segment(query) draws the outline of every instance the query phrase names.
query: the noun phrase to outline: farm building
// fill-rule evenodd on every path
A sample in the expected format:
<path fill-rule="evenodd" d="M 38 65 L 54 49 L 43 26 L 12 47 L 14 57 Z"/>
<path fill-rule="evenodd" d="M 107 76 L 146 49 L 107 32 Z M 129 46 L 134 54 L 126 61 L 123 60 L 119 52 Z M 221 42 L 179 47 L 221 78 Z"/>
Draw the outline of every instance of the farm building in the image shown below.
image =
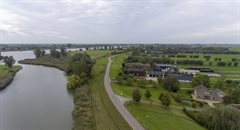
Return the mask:
<path fill-rule="evenodd" d="M 217 101 L 223 101 L 223 98 L 226 94 L 222 91 L 219 89 L 210 90 L 202 85 L 197 85 L 199 86 L 194 87 L 194 96 L 198 99 L 212 100 Z"/>

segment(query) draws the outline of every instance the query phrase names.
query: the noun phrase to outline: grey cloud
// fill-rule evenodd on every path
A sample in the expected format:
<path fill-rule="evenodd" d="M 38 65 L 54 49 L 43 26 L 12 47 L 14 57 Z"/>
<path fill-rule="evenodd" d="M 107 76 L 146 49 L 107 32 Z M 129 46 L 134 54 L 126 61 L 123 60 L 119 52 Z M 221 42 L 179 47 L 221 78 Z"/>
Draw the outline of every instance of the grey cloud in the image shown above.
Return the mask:
<path fill-rule="evenodd" d="M 236 0 L 221 1 L 213 0 L 147 0 L 73 0 L 41 0 L 37 1 L 23 0 L 2 0 L 3 4 L 1 10 L 3 17 L 1 17 L 1 32 L 3 36 L 0 41 L 2 43 L 16 43 L 21 42 L 34 43 L 47 42 L 62 43 L 68 42 L 79 43 L 101 43 L 124 42 L 128 43 L 135 42 L 149 43 L 153 42 L 164 43 L 206 43 L 240 43 L 240 2 Z"/>

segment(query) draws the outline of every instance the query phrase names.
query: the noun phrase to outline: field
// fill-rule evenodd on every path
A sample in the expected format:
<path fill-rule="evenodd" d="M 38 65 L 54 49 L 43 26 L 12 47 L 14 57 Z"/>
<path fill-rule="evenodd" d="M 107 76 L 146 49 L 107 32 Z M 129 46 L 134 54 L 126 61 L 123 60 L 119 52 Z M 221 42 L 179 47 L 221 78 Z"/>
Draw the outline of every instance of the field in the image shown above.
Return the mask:
<path fill-rule="evenodd" d="M 205 63 L 204 64 L 203 66 L 193 66 L 196 67 L 204 67 L 213 69 L 215 72 L 216 73 L 221 74 L 221 75 L 226 77 L 227 78 L 240 78 L 240 70 L 238 70 L 240 65 L 237 66 L 239 67 L 235 67 L 232 65 L 230 66 L 227 65 L 223 67 L 221 66 L 217 66 L 217 61 L 216 63 L 215 58 L 222 58 L 222 61 L 228 63 L 228 62 L 232 62 L 233 65 L 232 59 L 233 58 L 237 58 L 238 60 L 236 61 L 240 63 L 240 55 L 229 54 L 189 54 L 181 53 L 177 55 L 185 55 L 188 57 L 186 58 L 179 58 L 175 57 L 170 59 L 177 61 L 175 60 L 187 60 L 185 59 L 194 60 L 201 60 Z M 176 65 L 177 67 L 184 68 L 191 67 L 190 65 Z M 211 56 L 210 60 L 208 61 L 203 57 L 206 56 Z M 191 55 L 194 56 L 199 56 L 199 58 L 190 58 Z M 163 54 L 162 54 L 157 57 L 163 57 Z M 212 65 L 209 65 L 209 62 L 212 62 Z M 167 57 L 167 55 L 164 56 Z"/>
<path fill-rule="evenodd" d="M 7 76 L 7 74 L 9 74 L 11 72 L 16 72 L 21 69 L 21 66 L 14 66 L 11 68 L 8 67 L 4 65 L 0 65 L 0 78 Z"/>
<path fill-rule="evenodd" d="M 135 117 L 146 129 L 151 130 L 196 130 L 204 130 L 206 129 L 202 127 L 196 123 L 191 119 L 184 114 L 182 110 L 170 109 L 163 107 L 151 105 L 141 104 L 143 103 L 139 104 L 132 103 L 130 104 L 126 104 L 126 106 L 128 109 Z"/>

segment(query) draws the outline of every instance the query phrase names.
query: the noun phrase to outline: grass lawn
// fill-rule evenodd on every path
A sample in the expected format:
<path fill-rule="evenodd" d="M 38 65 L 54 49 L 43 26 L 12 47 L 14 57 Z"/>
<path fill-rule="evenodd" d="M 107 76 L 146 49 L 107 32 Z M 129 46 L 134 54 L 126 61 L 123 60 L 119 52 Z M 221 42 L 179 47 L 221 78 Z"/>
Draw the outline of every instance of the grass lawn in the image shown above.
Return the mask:
<path fill-rule="evenodd" d="M 180 110 L 171 109 L 159 106 L 150 105 L 142 104 L 143 103 L 139 104 L 131 103 L 132 104 L 127 104 L 126 106 L 128 109 L 143 126 L 148 130 L 206 130 L 206 129 L 196 123 L 191 119 L 188 117 Z"/>
<path fill-rule="evenodd" d="M 106 66 L 108 62 L 108 58 L 107 57 L 104 57 L 96 59 L 96 63 L 93 68 L 93 77 L 90 81 L 89 79 L 89 85 L 91 92 L 92 99 L 93 105 L 93 110 L 95 121 L 95 129 L 100 130 L 130 130 L 131 128 L 112 103 L 105 90 L 104 85 L 104 77 Z"/>
<path fill-rule="evenodd" d="M 21 69 L 21 66 L 14 66 L 11 68 L 8 67 L 4 65 L 0 65 L 0 78 L 7 76 L 8 73 L 12 72 L 16 72 Z"/>
<path fill-rule="evenodd" d="M 116 77 L 119 73 L 120 71 L 121 73 L 122 64 L 124 59 L 128 57 L 130 54 L 131 53 L 124 53 L 126 54 L 121 54 L 116 56 L 112 58 L 112 62 L 113 61 L 111 65 L 110 78 L 112 78 Z"/>

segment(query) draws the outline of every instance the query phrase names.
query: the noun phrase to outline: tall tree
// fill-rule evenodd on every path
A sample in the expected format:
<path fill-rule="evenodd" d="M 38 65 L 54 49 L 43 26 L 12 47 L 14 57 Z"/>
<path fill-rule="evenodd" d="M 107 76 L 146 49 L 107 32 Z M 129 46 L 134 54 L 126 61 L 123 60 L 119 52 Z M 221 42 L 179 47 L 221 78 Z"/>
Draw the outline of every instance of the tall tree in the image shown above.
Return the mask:
<path fill-rule="evenodd" d="M 41 49 L 40 48 L 36 48 L 34 51 L 34 53 L 37 59 L 38 58 L 41 56 Z"/>
<path fill-rule="evenodd" d="M 140 102 L 142 97 L 140 92 L 139 89 L 135 89 L 132 94 L 132 99 L 137 102 Z"/>
<path fill-rule="evenodd" d="M 168 76 L 164 78 L 162 82 L 163 82 L 163 86 L 169 91 L 177 92 L 180 88 L 180 83 L 176 77 L 174 76 Z"/>
<path fill-rule="evenodd" d="M 202 85 L 200 84 L 204 85 L 204 86 L 209 88 L 210 86 L 210 80 L 208 76 L 206 75 L 196 75 L 198 76 L 194 77 L 191 83 L 192 86 L 194 87 L 198 85 Z"/>

